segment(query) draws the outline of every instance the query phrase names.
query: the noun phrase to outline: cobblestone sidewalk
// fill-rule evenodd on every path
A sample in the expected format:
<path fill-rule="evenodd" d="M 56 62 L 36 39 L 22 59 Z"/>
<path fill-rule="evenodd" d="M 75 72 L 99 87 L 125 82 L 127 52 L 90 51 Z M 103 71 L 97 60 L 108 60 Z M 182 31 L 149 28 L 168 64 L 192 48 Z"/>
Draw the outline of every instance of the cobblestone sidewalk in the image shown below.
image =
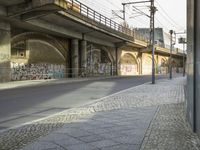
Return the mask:
<path fill-rule="evenodd" d="M 185 119 L 184 104 L 184 78 L 176 78 L 171 81 L 169 80 L 160 80 L 154 85 L 147 83 L 130 89 L 124 92 L 111 96 L 89 105 L 74 109 L 68 110 L 44 120 L 29 124 L 23 126 L 15 129 L 11 129 L 0 134 L 0 150 L 13 150 L 17 149 L 28 150 L 44 150 L 48 149 L 59 150 L 121 150 L 151 150 L 155 149 L 162 150 L 195 150 L 200 149 L 200 142 L 197 135 L 193 134 L 188 125 Z"/>

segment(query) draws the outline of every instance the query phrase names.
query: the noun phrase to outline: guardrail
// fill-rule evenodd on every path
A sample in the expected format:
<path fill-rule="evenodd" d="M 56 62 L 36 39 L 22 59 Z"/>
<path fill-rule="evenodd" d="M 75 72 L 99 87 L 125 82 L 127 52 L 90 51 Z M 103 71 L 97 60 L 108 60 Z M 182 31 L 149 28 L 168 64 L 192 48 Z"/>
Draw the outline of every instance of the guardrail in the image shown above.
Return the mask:
<path fill-rule="evenodd" d="M 110 28 L 119 32 L 126 34 L 126 35 L 134 37 L 134 31 L 129 28 L 125 27 L 122 25 L 118 23 L 117 23 L 114 21 L 105 16 L 90 8 L 89 7 L 82 3 L 77 0 L 65 0 L 67 4 L 67 8 L 79 13 L 82 15 L 83 15 L 88 18 L 93 20 Z"/>

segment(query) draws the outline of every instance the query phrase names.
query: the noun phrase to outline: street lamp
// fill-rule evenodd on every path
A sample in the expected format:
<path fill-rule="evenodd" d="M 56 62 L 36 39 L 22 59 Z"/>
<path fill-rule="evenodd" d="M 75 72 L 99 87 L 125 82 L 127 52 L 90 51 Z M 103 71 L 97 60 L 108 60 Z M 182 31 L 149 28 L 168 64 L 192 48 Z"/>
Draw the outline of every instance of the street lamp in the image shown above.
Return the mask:
<path fill-rule="evenodd" d="M 172 41 L 172 34 L 175 32 L 172 30 L 169 31 L 170 35 L 170 54 L 169 67 L 169 71 L 170 75 L 169 73 L 169 78 L 172 79 L 172 48 L 173 44 Z"/>

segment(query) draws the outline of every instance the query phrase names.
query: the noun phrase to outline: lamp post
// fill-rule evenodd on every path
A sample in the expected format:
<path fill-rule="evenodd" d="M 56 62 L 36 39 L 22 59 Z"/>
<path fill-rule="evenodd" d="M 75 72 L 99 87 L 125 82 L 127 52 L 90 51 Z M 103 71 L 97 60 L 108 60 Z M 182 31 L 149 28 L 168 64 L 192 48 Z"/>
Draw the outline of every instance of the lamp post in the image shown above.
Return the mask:
<path fill-rule="evenodd" d="M 169 66 L 169 78 L 172 79 L 172 47 L 173 43 L 172 42 L 172 38 L 173 30 L 171 30 L 169 31 L 170 35 L 170 53 Z"/>

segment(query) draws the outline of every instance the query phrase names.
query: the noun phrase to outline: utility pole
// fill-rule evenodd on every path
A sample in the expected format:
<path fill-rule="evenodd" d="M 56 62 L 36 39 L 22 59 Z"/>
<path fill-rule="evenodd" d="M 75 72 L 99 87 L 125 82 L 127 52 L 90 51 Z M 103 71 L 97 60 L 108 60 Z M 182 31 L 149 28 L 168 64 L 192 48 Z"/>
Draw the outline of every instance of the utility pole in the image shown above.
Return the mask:
<path fill-rule="evenodd" d="M 123 19 L 124 21 L 126 20 L 126 15 L 125 15 L 126 13 L 125 7 L 126 5 L 131 5 L 131 4 L 148 3 L 151 2 L 152 0 L 147 0 L 147 1 L 144 0 L 144 1 L 138 1 L 138 2 L 127 2 L 127 3 L 122 3 L 123 6 L 123 11 L 122 12 L 123 13 Z M 143 15 L 146 15 L 147 16 L 144 12 L 141 11 L 141 10 L 138 10 L 143 13 Z M 150 17 L 149 15 L 148 17 Z M 153 0 L 154 1 L 154 0 Z"/>
<path fill-rule="evenodd" d="M 125 10 L 125 5 L 127 4 L 123 3 L 122 2 L 123 8 L 123 12 L 122 10 L 123 14 L 123 19 L 125 23 L 126 18 L 125 13 L 126 13 Z"/>
<path fill-rule="evenodd" d="M 185 75 L 185 45 L 187 42 L 186 43 L 186 38 L 181 37 L 180 39 L 179 37 L 179 44 L 183 44 L 183 78 Z"/>
<path fill-rule="evenodd" d="M 186 38 L 180 37 L 178 40 L 179 45 L 180 44 L 183 44 L 183 78 L 185 75 L 185 45 L 187 42 Z M 175 33 L 175 38 L 177 34 L 188 34 L 185 32 L 186 31 L 182 32 Z"/>
<path fill-rule="evenodd" d="M 154 40 L 155 42 L 154 37 L 154 31 L 155 29 L 154 24 L 155 20 L 154 22 L 154 17 L 156 10 L 155 6 L 154 5 L 154 0 L 151 0 L 150 13 L 150 46 L 152 49 L 152 84 L 155 84 L 155 65 L 154 61 L 155 63 L 154 58 L 155 53 L 154 49 L 155 51 L 154 46 Z"/>
<path fill-rule="evenodd" d="M 170 35 L 170 53 L 169 66 L 169 78 L 172 79 L 172 47 L 173 43 L 172 42 L 172 38 L 173 30 L 171 30 L 169 31 Z"/>
<path fill-rule="evenodd" d="M 144 1 L 130 2 L 126 3 L 122 3 L 123 7 L 123 16 L 124 22 L 126 18 L 125 17 L 125 6 L 127 5 L 134 4 L 145 3 L 149 3 L 150 1 L 150 16 L 147 14 L 143 12 L 139 9 L 137 9 L 140 14 L 141 12 L 141 14 L 146 16 L 150 18 L 150 41 L 149 39 L 150 43 L 150 47 L 152 50 L 152 84 L 155 84 L 155 66 L 154 61 L 155 63 L 154 58 L 155 51 L 154 42 L 154 32 L 155 28 L 154 26 L 155 18 L 154 20 L 155 13 L 157 10 L 155 6 L 154 5 L 154 0 L 147 0 L 149 1 L 142 0 Z"/>
<path fill-rule="evenodd" d="M 183 42 L 183 78 L 185 75 L 185 51 L 184 53 L 185 49 L 185 42 Z"/>

